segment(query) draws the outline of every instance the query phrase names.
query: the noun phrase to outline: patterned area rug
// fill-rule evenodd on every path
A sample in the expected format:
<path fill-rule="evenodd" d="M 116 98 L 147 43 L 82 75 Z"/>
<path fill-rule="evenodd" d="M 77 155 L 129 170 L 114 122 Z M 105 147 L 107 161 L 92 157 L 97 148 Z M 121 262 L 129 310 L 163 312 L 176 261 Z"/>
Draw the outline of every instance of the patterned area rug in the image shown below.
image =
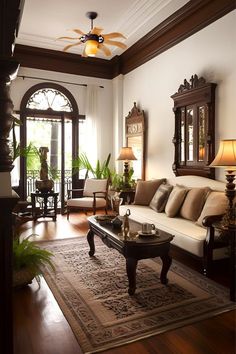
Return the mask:
<path fill-rule="evenodd" d="M 73 331 L 84 353 L 93 353 L 134 341 L 201 320 L 235 308 L 235 303 L 229 302 L 229 290 L 174 261 L 168 274 L 169 283 L 167 286 L 161 284 L 159 279 L 161 264 L 158 258 L 139 261 L 137 271 L 137 289 L 134 296 L 129 296 L 127 292 L 128 283 L 126 273 L 125 259 L 117 251 L 110 249 L 101 242 L 99 238 L 95 237 L 96 252 L 94 257 L 89 257 L 88 253 L 89 249 L 86 238 L 81 238 L 44 242 L 40 242 L 40 246 L 54 252 L 54 261 L 56 265 L 56 274 L 46 269 L 44 276 Z"/>

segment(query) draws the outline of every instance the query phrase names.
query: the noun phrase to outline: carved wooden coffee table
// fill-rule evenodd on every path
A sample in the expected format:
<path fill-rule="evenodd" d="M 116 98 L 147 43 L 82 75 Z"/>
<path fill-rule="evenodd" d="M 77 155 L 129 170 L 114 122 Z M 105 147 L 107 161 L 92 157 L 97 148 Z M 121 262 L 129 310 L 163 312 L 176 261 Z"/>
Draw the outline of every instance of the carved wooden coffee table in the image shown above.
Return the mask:
<path fill-rule="evenodd" d="M 157 236 L 134 237 L 140 229 L 141 231 L 141 224 L 130 219 L 130 229 L 133 237 L 127 238 L 120 236 L 122 230 L 113 228 L 113 226 L 108 222 L 98 222 L 96 216 L 91 216 L 88 218 L 89 226 L 89 230 L 87 235 L 87 239 L 90 247 L 89 255 L 92 257 L 95 253 L 94 234 L 100 237 L 104 244 L 111 248 L 114 248 L 124 256 L 126 260 L 126 268 L 129 284 L 128 294 L 132 295 L 135 293 L 136 285 L 136 269 L 138 260 L 157 257 L 160 257 L 162 261 L 162 268 L 160 278 L 162 284 L 168 284 L 167 274 L 173 259 L 169 256 L 170 243 L 173 238 L 171 234 L 157 229 Z"/>

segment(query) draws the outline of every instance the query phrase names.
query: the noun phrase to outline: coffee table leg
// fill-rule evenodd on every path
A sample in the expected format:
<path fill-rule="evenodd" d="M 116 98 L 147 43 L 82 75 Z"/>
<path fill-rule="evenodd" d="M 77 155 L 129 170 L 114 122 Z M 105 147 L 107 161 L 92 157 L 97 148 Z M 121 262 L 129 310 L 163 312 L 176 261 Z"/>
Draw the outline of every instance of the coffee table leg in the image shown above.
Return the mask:
<path fill-rule="evenodd" d="M 161 259 L 163 264 L 162 267 L 160 278 L 162 284 L 168 284 L 167 274 L 172 262 L 172 258 L 168 254 L 164 256 L 160 256 Z"/>
<path fill-rule="evenodd" d="M 87 240 L 90 247 L 89 256 L 93 256 L 95 252 L 94 236 L 94 232 L 91 230 L 89 230 L 87 234 Z"/>
<path fill-rule="evenodd" d="M 135 293 L 136 285 L 136 274 L 137 260 L 133 258 L 126 258 L 126 269 L 129 283 L 129 287 L 128 291 L 129 295 L 133 295 Z"/>

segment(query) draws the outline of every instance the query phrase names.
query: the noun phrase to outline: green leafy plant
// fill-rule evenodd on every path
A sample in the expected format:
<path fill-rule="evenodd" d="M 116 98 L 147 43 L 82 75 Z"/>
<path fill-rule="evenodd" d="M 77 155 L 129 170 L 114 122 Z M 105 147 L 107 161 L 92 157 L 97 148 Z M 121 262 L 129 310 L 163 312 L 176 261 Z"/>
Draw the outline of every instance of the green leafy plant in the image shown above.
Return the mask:
<path fill-rule="evenodd" d="M 124 175 L 122 174 L 116 173 L 115 169 L 114 171 L 111 172 L 111 189 L 118 191 L 122 190 L 123 189 L 127 188 L 127 186 L 125 186 Z M 130 188 L 134 187 L 135 182 L 132 178 L 132 177 L 134 173 L 134 169 L 132 167 L 129 169 L 128 178 L 128 183 L 130 187 Z"/>
<path fill-rule="evenodd" d="M 88 158 L 85 153 L 81 153 L 78 157 L 72 161 L 72 165 L 74 173 L 84 169 L 89 173 L 90 172 L 93 176 L 95 178 L 110 178 L 111 172 L 109 166 L 111 155 L 110 153 L 104 162 L 100 162 L 100 160 L 97 160 L 95 167 L 92 166 L 88 159 Z"/>
<path fill-rule="evenodd" d="M 33 242 L 28 239 L 33 235 L 30 236 L 20 241 L 19 237 L 16 237 L 13 242 L 13 268 L 14 272 L 18 272 L 22 270 L 26 270 L 32 274 L 32 278 L 36 278 L 39 285 L 40 283 L 40 275 L 42 275 L 42 272 L 45 265 L 49 265 L 54 271 L 55 269 L 54 265 L 51 259 L 54 255 L 52 253 L 44 249 L 42 249 Z"/>
<path fill-rule="evenodd" d="M 12 131 L 12 136 L 11 153 L 13 161 L 18 157 L 21 156 L 25 157 L 32 156 L 30 157 L 34 156 L 34 158 L 37 154 L 37 150 L 30 141 L 29 146 L 23 147 L 19 144 L 21 143 L 18 143 L 16 138 L 15 127 L 20 125 L 22 124 L 20 120 L 21 119 L 16 118 L 18 117 L 12 116 L 13 120 Z"/>

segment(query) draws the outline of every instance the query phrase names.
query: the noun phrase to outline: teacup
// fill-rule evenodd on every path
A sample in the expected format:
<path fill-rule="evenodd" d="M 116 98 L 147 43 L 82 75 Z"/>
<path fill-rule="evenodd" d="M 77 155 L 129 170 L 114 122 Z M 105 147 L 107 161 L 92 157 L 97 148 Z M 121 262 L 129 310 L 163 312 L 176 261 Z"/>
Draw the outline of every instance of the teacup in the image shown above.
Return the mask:
<path fill-rule="evenodd" d="M 142 226 L 142 233 L 145 234 L 150 234 L 155 232 L 155 225 L 150 223 L 143 223 Z"/>

